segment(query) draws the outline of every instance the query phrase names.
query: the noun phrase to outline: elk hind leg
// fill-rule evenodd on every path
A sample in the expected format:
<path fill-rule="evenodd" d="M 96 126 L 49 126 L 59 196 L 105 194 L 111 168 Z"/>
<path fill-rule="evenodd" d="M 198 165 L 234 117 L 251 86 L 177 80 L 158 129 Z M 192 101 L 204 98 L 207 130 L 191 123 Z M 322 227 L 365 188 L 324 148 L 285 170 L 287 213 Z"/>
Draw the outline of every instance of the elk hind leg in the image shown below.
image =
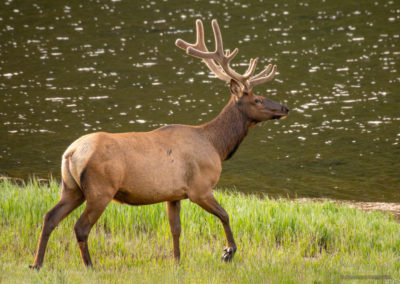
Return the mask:
<path fill-rule="evenodd" d="M 109 203 L 110 203 L 113 197 L 106 196 L 102 196 L 92 200 L 87 198 L 87 203 L 83 213 L 82 214 L 75 225 L 74 228 L 81 255 L 83 262 L 86 267 L 91 267 L 92 263 L 88 247 L 88 237 L 90 232 L 92 228 L 104 211 Z"/>
<path fill-rule="evenodd" d="M 28 267 L 35 269 L 39 269 L 42 265 L 45 253 L 46 248 L 50 235 L 60 221 L 70 214 L 70 213 L 84 202 L 84 198 L 82 192 L 77 188 L 68 188 L 63 181 L 62 188 L 63 186 L 61 197 L 58 203 L 49 211 L 45 214 L 43 226 L 38 245 L 34 262 Z"/>

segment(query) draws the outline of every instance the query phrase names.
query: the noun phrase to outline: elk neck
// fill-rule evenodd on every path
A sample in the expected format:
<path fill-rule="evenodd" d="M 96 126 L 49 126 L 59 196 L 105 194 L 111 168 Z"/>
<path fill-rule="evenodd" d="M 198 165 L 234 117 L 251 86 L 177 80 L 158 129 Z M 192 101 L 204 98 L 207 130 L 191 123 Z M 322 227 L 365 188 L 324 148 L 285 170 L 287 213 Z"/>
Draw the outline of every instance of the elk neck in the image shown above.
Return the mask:
<path fill-rule="evenodd" d="M 230 100 L 218 116 L 211 121 L 200 126 L 204 134 L 217 151 L 222 161 L 227 160 L 233 155 L 247 134 L 250 128 L 256 125 L 258 123 L 251 120 L 237 108 L 233 95 Z"/>

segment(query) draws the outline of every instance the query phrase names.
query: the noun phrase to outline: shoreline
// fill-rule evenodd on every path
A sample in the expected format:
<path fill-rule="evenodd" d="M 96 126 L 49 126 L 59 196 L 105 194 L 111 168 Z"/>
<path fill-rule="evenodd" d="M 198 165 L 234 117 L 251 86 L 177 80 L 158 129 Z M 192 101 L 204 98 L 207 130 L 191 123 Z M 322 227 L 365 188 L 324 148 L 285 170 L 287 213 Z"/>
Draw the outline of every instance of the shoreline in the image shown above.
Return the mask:
<path fill-rule="evenodd" d="M 326 202 L 333 203 L 339 205 L 345 205 L 354 208 L 360 209 L 368 212 L 376 210 L 377 211 L 386 212 L 390 213 L 394 216 L 396 220 L 400 222 L 400 203 L 394 202 L 383 202 L 365 201 L 349 200 L 328 198 L 298 197 L 291 198 L 285 197 L 279 197 L 269 196 L 268 194 L 264 193 L 259 194 L 255 193 L 256 196 L 263 198 L 267 198 L 273 200 L 277 200 L 282 199 L 287 200 L 291 202 L 296 202 L 303 203 L 308 201 L 321 203 Z M 21 186 L 30 182 L 34 181 L 48 185 L 53 182 L 61 183 L 57 179 L 49 178 L 42 178 L 33 176 L 27 180 L 21 178 L 17 178 L 4 176 L 0 176 L 0 182 L 5 181 L 11 181 Z M 214 189 L 217 191 L 228 191 L 230 190 L 218 187 Z M 246 195 L 254 195 L 254 193 L 248 193 L 236 190 L 237 191 Z"/>
<path fill-rule="evenodd" d="M 287 199 L 291 201 L 296 201 L 301 203 L 310 201 L 312 202 L 316 202 L 320 203 L 327 202 L 333 203 L 341 206 L 345 205 L 350 207 L 360 209 L 367 212 L 374 211 L 378 211 L 391 213 L 395 218 L 396 220 L 400 222 L 400 203 L 386 202 L 370 202 L 345 200 L 326 198 L 296 198 L 292 199 Z"/>

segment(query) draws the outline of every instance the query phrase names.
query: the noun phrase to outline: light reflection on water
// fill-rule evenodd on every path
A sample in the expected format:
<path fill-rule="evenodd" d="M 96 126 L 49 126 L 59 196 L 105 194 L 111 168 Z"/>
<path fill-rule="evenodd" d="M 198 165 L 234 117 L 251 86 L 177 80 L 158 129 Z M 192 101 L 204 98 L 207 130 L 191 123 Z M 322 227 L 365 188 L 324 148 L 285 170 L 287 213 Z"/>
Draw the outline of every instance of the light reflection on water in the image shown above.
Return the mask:
<path fill-rule="evenodd" d="M 362 5 L 357 2 L 318 1 L 260 2 L 249 4 L 238 2 L 211 1 L 207 4 L 163 1 L 114 1 L 107 3 L 88 2 L 67 4 L 52 1 L 23 3 L 10 0 L 0 4 L 0 125 L 0 172 L 17 177 L 26 177 L 32 174 L 46 175 L 50 172 L 58 177 L 60 157 L 65 148 L 80 135 L 96 131 L 122 132 L 127 131 L 146 131 L 170 123 L 200 124 L 215 117 L 229 99 L 228 88 L 209 73 L 200 61 L 187 56 L 173 44 L 176 38 L 194 39 L 194 20 L 203 19 L 210 47 L 213 41 L 209 20 L 218 18 L 227 48 L 239 47 L 240 51 L 233 66 L 240 70 L 245 69 L 250 57 L 260 57 L 259 69 L 271 62 L 278 65 L 278 74 L 273 82 L 258 87 L 256 91 L 289 106 L 292 114 L 284 121 L 266 122 L 252 131 L 232 160 L 225 163 L 219 186 L 233 186 L 242 191 L 260 191 L 273 195 L 308 197 L 323 197 L 372 201 L 400 201 L 400 122 L 399 65 L 400 5 L 395 1 L 364 1 Z"/>

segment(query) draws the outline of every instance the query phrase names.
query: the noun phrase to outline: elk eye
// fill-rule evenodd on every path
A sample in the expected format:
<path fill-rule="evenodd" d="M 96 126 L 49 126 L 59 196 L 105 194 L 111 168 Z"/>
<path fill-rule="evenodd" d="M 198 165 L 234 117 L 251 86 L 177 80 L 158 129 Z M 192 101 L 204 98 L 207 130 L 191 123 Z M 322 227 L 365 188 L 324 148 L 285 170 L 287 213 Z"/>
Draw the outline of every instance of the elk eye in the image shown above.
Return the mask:
<path fill-rule="evenodd" d="M 260 104 L 262 101 L 259 99 L 255 99 L 255 103 Z"/>

